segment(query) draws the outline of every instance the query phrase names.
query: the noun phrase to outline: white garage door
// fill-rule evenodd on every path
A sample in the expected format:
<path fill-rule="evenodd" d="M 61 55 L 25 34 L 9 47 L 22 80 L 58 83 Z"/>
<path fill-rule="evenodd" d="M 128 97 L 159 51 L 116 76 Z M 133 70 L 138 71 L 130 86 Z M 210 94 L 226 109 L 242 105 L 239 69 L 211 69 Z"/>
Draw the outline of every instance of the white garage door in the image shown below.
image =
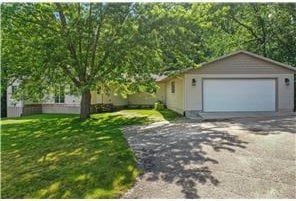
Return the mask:
<path fill-rule="evenodd" d="M 218 112 L 227 111 L 231 112 L 238 111 L 275 111 L 276 99 L 276 83 L 275 79 L 203 79 L 203 110 L 206 112 Z"/>

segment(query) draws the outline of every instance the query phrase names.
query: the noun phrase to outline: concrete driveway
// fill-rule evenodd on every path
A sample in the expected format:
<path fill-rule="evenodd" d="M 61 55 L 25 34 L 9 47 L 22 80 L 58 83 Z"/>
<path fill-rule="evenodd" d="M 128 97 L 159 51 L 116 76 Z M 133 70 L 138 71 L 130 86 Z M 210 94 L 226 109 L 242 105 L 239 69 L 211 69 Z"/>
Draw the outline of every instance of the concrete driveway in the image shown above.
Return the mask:
<path fill-rule="evenodd" d="M 206 122 L 193 122 L 189 120 L 172 123 L 159 123 L 146 126 L 140 126 L 126 127 L 124 131 L 129 144 L 136 153 L 139 165 L 143 170 L 143 174 L 132 189 L 123 198 L 296 198 L 296 116 L 288 117 L 260 118 L 249 118 L 226 121 Z"/>

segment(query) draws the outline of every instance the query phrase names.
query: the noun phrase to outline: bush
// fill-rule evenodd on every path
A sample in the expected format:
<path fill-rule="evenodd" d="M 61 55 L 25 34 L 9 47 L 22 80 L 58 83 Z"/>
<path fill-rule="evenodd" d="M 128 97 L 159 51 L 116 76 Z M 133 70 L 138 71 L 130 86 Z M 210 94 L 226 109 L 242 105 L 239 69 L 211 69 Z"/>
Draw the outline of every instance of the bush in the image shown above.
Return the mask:
<path fill-rule="evenodd" d="M 158 111 L 163 110 L 165 108 L 163 103 L 160 101 L 156 102 L 154 105 L 154 109 Z"/>
<path fill-rule="evenodd" d="M 92 110 L 92 113 L 99 113 L 106 112 L 110 112 L 114 111 L 114 107 L 113 104 L 95 104 L 91 106 L 94 107 L 90 110 Z"/>

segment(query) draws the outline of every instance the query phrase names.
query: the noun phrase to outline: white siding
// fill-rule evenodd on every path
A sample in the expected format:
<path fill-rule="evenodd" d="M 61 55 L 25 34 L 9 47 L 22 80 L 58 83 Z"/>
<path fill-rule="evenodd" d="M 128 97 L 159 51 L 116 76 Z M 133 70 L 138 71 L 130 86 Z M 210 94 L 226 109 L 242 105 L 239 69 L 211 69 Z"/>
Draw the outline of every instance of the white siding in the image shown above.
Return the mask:
<path fill-rule="evenodd" d="M 12 97 L 12 85 L 15 86 L 19 86 L 20 82 L 19 81 L 15 81 L 11 86 L 8 86 L 7 91 L 7 117 L 20 117 L 22 115 L 23 107 L 23 101 L 19 100 L 14 100 Z"/>
<path fill-rule="evenodd" d="M 117 95 L 116 95 L 111 91 L 109 95 L 103 94 L 97 94 L 97 92 L 96 91 L 92 91 L 91 94 L 91 104 L 97 104 L 101 103 L 108 104 L 112 104 L 116 106 L 122 106 L 127 105 L 127 98 L 125 98 L 119 94 Z"/>
<path fill-rule="evenodd" d="M 158 87 L 158 88 L 155 94 L 153 94 L 142 92 L 133 94 L 128 96 L 128 104 L 135 105 L 153 105 L 156 101 L 160 101 L 165 102 L 165 95 L 166 97 L 165 89 L 165 83 L 157 83 Z"/>
<path fill-rule="evenodd" d="M 7 117 L 20 117 L 22 115 L 23 107 L 7 107 Z"/>
<path fill-rule="evenodd" d="M 181 114 L 183 114 L 184 110 L 184 76 L 181 76 L 166 82 L 166 104 L 167 108 L 168 108 Z M 175 93 L 171 93 L 171 82 L 175 81 Z"/>
<path fill-rule="evenodd" d="M 14 100 L 12 97 L 12 86 L 14 86 L 18 87 L 20 83 L 18 81 L 14 82 L 11 86 L 8 86 L 7 91 L 7 107 L 23 107 L 23 101 L 19 100 Z"/>
<path fill-rule="evenodd" d="M 54 93 L 50 93 L 44 97 L 43 101 L 42 102 L 42 103 L 47 104 L 65 104 L 76 105 L 80 105 L 81 96 L 70 95 L 69 92 L 69 87 L 66 87 L 65 92 L 65 98 L 64 103 L 55 103 L 55 98 Z"/>

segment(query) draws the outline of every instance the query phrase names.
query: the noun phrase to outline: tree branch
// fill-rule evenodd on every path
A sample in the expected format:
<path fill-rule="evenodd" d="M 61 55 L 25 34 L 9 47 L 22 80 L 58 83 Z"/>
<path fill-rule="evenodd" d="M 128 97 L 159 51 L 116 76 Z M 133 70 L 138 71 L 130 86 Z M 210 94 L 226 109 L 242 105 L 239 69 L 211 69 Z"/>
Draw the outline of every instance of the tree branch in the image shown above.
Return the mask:
<path fill-rule="evenodd" d="M 88 58 L 89 52 L 91 48 L 91 35 L 92 31 L 91 33 L 92 17 L 91 19 L 92 15 L 92 5 L 93 4 L 89 3 L 89 10 L 88 25 L 88 46 L 86 51 L 85 60 L 85 66 L 88 66 Z"/>
<path fill-rule="evenodd" d="M 66 66 L 62 65 L 60 65 L 60 66 L 66 75 L 73 81 L 77 88 L 78 86 L 78 89 L 81 85 L 81 82 L 75 78 L 75 77 L 72 73 Z"/>
<path fill-rule="evenodd" d="M 111 46 L 118 38 L 116 37 L 120 32 L 122 29 L 124 24 L 128 18 L 129 15 L 131 10 L 133 9 L 134 4 L 131 4 L 128 9 L 127 12 L 122 19 L 122 20 L 117 31 L 113 35 L 113 39 L 109 42 L 108 46 Z M 112 48 L 108 48 L 103 57 L 98 63 L 96 66 L 99 68 L 100 66 L 104 65 L 104 64 L 108 57 L 110 53 L 110 49 Z M 89 78 L 91 76 L 88 76 L 88 79 L 93 80 L 93 81 L 99 77 L 99 71 L 95 72 L 93 72 L 94 70 L 94 68 L 91 68 L 90 75 L 94 76 L 93 77 L 93 79 Z"/>
<path fill-rule="evenodd" d="M 74 69 L 76 69 L 79 75 L 79 78 L 81 81 L 85 79 L 85 77 L 81 72 L 81 68 L 79 60 L 77 56 L 76 50 L 71 38 L 71 37 L 68 33 L 67 27 L 67 23 L 66 18 L 63 11 L 62 7 L 60 3 L 55 3 L 57 7 L 59 14 L 61 22 L 62 29 L 62 33 L 67 42 L 68 49 L 70 52 L 71 56 L 74 61 L 76 65 L 79 70 L 78 71 L 75 67 Z"/>
<path fill-rule="evenodd" d="M 101 13 L 100 20 L 98 23 L 97 29 L 96 30 L 95 37 L 92 48 L 91 64 L 91 68 L 94 68 L 95 59 L 97 47 L 98 41 L 100 34 L 100 30 L 103 22 L 104 14 L 104 13 L 102 14 L 101 12 L 103 12 L 103 8 L 102 10 L 101 8 L 100 15 Z"/>
<path fill-rule="evenodd" d="M 79 53 L 81 59 L 82 53 L 82 31 L 80 26 L 81 24 L 81 6 L 79 2 L 77 6 L 78 14 L 78 24 L 77 29 L 79 30 L 77 30 L 79 34 Z"/>
<path fill-rule="evenodd" d="M 235 21 L 235 22 L 248 30 L 255 38 L 259 39 L 259 38 L 253 29 L 249 26 L 239 21 L 234 15 L 235 14 L 231 14 L 230 18 Z"/>

